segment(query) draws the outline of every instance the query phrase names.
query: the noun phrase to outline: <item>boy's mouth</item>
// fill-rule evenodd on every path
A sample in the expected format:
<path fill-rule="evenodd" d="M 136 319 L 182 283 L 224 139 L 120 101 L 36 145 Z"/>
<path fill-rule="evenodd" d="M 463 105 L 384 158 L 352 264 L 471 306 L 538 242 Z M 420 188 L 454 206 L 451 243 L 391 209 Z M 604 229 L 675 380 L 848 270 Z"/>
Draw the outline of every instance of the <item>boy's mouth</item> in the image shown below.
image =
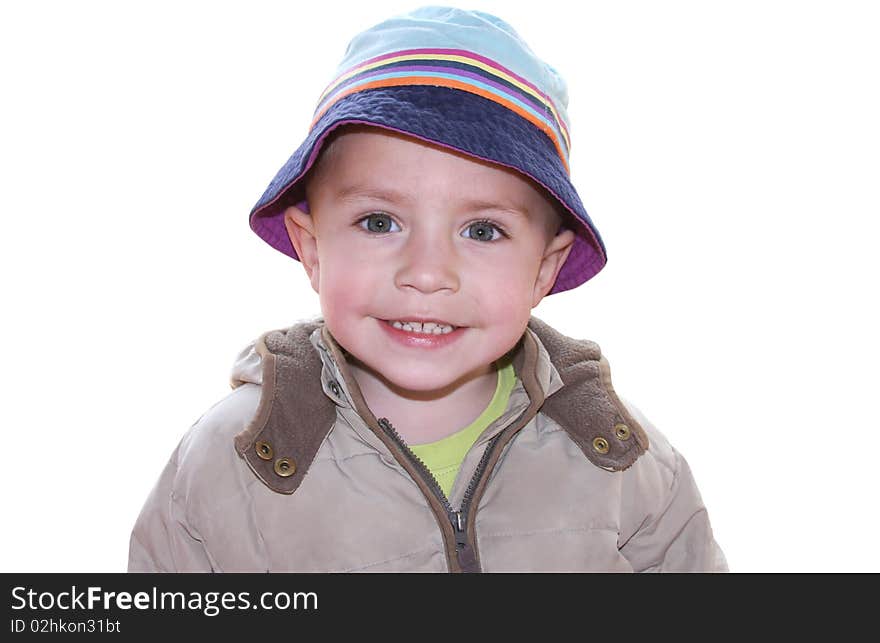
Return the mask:
<path fill-rule="evenodd" d="M 430 335 L 443 335 L 451 333 L 459 327 L 455 326 L 439 320 L 410 320 L 403 319 L 399 320 L 384 320 L 384 322 L 400 330 L 416 333 Z"/>

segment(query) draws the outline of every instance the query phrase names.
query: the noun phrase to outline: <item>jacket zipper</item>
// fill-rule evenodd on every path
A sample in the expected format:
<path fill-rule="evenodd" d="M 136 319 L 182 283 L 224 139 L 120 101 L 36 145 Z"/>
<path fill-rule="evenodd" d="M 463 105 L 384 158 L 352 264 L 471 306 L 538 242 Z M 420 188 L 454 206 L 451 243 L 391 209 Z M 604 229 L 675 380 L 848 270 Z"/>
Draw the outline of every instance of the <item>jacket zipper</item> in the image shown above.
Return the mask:
<path fill-rule="evenodd" d="M 490 440 L 466 490 L 459 511 L 454 510 L 435 477 L 421 459 L 412 451 L 387 418 L 378 418 L 378 425 L 391 437 L 414 466 L 420 473 L 433 493 L 442 504 L 455 534 L 457 559 L 463 572 L 481 572 L 474 549 L 468 537 L 467 522 L 472 496 L 486 468 L 495 444 L 501 434 L 497 435 Z"/>

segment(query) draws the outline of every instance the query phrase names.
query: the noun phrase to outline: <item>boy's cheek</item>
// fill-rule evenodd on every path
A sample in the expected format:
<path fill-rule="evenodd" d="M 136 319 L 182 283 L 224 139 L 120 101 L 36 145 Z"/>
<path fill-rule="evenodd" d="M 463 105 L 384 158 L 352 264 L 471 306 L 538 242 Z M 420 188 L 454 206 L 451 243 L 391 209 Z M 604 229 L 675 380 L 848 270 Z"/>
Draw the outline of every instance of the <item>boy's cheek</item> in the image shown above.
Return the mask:
<path fill-rule="evenodd" d="M 375 303 L 382 290 L 382 280 L 378 279 L 375 273 L 355 265 L 344 268 L 333 265 L 323 265 L 319 292 L 322 310 L 325 316 L 356 313 L 361 314 L 369 314 L 374 311 L 368 309 L 371 303 Z"/>

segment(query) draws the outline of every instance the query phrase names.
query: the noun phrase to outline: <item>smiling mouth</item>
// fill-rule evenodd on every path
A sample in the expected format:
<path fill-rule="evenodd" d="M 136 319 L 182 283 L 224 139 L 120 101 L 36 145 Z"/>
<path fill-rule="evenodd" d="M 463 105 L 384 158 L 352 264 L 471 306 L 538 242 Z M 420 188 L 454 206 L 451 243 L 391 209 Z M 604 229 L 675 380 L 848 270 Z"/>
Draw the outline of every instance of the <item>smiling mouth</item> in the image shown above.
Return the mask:
<path fill-rule="evenodd" d="M 382 320 L 397 329 L 418 334 L 433 335 L 443 335 L 448 334 L 460 328 L 444 322 L 436 321 L 425 322 L 406 320 Z"/>

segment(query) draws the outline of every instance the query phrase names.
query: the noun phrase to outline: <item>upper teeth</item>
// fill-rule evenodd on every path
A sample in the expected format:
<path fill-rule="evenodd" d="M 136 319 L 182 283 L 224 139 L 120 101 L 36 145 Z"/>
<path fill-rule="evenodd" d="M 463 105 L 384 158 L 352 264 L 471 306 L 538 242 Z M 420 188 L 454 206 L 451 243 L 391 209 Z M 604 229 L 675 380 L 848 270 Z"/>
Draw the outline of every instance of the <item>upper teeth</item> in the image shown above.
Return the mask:
<path fill-rule="evenodd" d="M 411 332 L 430 334 L 446 334 L 452 332 L 453 326 L 445 324 L 439 324 L 432 322 L 423 323 L 412 321 L 395 321 L 388 322 L 396 328 Z"/>

